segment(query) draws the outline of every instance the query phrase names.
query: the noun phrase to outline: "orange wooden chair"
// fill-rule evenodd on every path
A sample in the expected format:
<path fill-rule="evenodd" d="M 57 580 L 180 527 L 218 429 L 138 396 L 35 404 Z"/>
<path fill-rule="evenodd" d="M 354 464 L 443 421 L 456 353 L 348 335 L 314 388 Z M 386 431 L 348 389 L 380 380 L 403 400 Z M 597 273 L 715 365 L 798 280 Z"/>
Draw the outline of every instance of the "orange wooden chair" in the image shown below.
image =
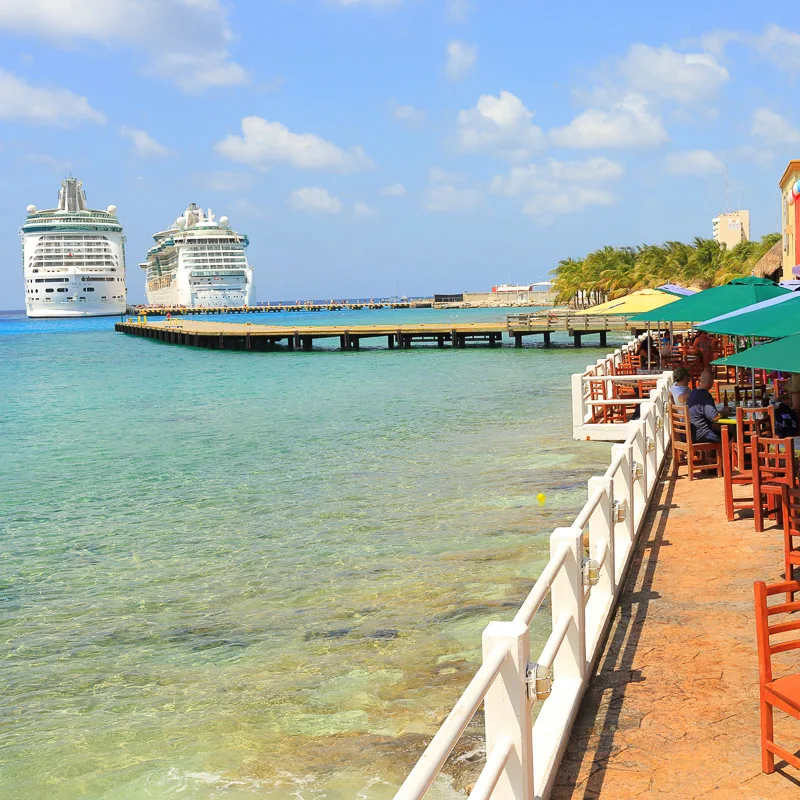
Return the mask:
<path fill-rule="evenodd" d="M 692 438 L 688 407 L 671 404 L 670 409 L 670 416 L 672 428 L 672 447 L 673 471 L 677 473 L 682 460 L 681 454 L 685 455 L 688 471 L 689 481 L 693 480 L 695 471 L 715 470 L 717 477 L 722 476 L 722 452 L 720 443 L 693 443 Z M 704 456 L 710 454 L 714 455 L 714 461 L 696 462 L 696 456 Z"/>
<path fill-rule="evenodd" d="M 603 400 L 607 399 L 606 381 L 602 380 L 594 380 L 590 379 L 588 382 L 588 400 Z M 591 405 L 591 419 L 592 423 L 598 423 L 603 416 L 604 411 L 602 406 Z"/>
<path fill-rule="evenodd" d="M 784 486 L 791 489 L 796 488 L 793 438 L 767 438 L 754 435 L 751 440 L 752 469 L 754 496 L 754 519 L 756 531 L 763 531 L 764 508 L 763 499 L 767 500 L 767 514 L 771 515 L 778 512 L 778 506 L 782 504 Z"/>
<path fill-rule="evenodd" d="M 800 538 L 800 489 L 784 487 L 783 498 L 784 542 L 784 562 L 785 570 L 784 574 L 787 581 L 794 580 L 793 567 L 800 564 L 800 546 L 795 546 L 795 540 Z M 787 597 L 787 602 L 792 602 L 794 598 L 792 592 Z"/>
<path fill-rule="evenodd" d="M 735 466 L 739 471 L 749 470 L 751 466 L 750 461 L 750 446 L 753 435 L 773 437 L 775 427 L 774 407 L 768 406 L 755 408 L 746 408 L 740 407 L 736 408 L 736 422 L 737 436 L 734 449 Z"/>
<path fill-rule="evenodd" d="M 731 443 L 729 425 L 722 425 L 721 435 L 722 441 L 722 463 L 724 486 L 724 500 L 727 520 L 734 522 L 736 511 L 754 509 L 754 495 L 742 497 L 734 495 L 734 486 L 745 486 L 752 485 L 752 472 L 738 470 L 735 465 L 734 448 L 735 443 Z"/>
<path fill-rule="evenodd" d="M 796 719 L 800 719 L 800 672 L 775 679 L 772 668 L 772 655 L 800 649 L 800 637 L 770 644 L 770 636 L 800 630 L 800 618 L 770 625 L 770 616 L 800 611 L 800 602 L 790 602 L 769 606 L 767 598 L 774 595 L 783 594 L 791 595 L 800 590 L 800 583 L 792 580 L 767 586 L 762 580 L 754 583 L 756 627 L 759 665 L 762 770 L 769 775 L 775 771 L 775 755 L 800 770 L 800 759 L 791 752 L 776 744 L 774 740 L 773 721 L 773 709 L 777 709 Z"/>

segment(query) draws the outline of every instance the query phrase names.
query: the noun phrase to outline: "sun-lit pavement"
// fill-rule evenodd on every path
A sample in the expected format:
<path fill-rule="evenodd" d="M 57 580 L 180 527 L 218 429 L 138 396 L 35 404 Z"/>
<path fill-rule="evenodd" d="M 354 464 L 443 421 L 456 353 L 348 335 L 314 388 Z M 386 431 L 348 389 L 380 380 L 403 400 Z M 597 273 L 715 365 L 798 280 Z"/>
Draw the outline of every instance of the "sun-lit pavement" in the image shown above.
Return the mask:
<path fill-rule="evenodd" d="M 618 800 L 636 797 L 776 799 L 800 798 L 800 773 L 790 767 L 769 776 L 760 772 L 757 660 L 753 604 L 753 580 L 775 582 L 783 579 L 783 536 L 772 520 L 764 533 L 755 533 L 751 518 L 729 523 L 724 516 L 722 479 L 704 478 L 689 483 L 683 467 L 679 480 L 672 480 L 668 464 L 641 542 L 598 669 L 585 698 L 552 795 L 554 800 L 600 798 Z M 776 712 L 776 739 L 793 752 L 800 747 L 800 723 Z M 800 671 L 800 659 L 790 653 L 777 656 L 774 662 L 789 671 Z"/>

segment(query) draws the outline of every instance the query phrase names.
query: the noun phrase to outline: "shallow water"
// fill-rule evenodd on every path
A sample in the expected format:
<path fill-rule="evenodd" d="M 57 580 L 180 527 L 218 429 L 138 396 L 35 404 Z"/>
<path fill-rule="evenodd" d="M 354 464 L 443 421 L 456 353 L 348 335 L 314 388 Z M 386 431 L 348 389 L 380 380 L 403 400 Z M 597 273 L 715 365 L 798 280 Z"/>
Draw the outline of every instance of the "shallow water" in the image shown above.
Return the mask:
<path fill-rule="evenodd" d="M 6 404 L 2 416 L 0 610 L 3 688 L 0 694 L 0 782 L 2 798 L 284 798 L 389 798 L 479 663 L 481 630 L 490 619 L 509 619 L 546 561 L 551 529 L 569 522 L 585 499 L 586 479 L 605 468 L 608 447 L 570 441 L 569 374 L 598 358 L 597 349 L 484 348 L 244 353 L 181 348 L 113 333 L 113 320 L 32 321 L 0 317 L 0 379 Z M 392 311 L 303 314 L 302 323 L 497 319 L 497 310 L 476 312 Z M 431 797 L 457 797 L 456 788 L 441 780 Z M 262 317 L 274 323 L 302 318 L 289 314 Z"/>

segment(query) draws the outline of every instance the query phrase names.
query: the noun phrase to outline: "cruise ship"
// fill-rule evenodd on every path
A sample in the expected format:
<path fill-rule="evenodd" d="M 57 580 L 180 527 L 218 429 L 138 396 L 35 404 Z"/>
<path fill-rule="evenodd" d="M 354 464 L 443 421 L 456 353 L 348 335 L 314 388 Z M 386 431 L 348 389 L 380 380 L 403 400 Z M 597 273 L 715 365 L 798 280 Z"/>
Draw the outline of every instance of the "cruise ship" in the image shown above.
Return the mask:
<path fill-rule="evenodd" d="M 207 214 L 193 202 L 169 229 L 154 234 L 155 245 L 147 252 L 147 261 L 139 265 L 146 271 L 146 292 L 148 303 L 153 306 L 208 307 L 240 307 L 253 305 L 255 297 L 253 270 L 246 258 L 245 249 L 249 244 L 248 237 L 231 230 L 228 217 L 222 215 L 218 221 L 210 208 Z"/>
<path fill-rule="evenodd" d="M 34 204 L 27 207 L 27 218 L 20 230 L 22 242 L 26 308 L 27 317 L 76 317 L 124 314 L 126 304 L 125 262 L 123 229 L 118 219 L 116 206 L 110 204 L 106 210 L 88 209 L 82 183 L 72 176 L 62 182 L 58 197 L 58 206 L 54 209 L 38 210 Z"/>

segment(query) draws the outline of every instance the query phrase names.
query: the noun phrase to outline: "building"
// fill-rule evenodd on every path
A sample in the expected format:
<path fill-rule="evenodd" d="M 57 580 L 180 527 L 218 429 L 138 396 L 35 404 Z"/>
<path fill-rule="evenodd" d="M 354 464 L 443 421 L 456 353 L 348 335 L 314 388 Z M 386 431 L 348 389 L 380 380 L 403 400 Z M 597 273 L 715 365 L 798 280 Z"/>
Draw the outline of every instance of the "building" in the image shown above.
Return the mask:
<path fill-rule="evenodd" d="M 800 180 L 800 160 L 792 160 L 788 165 L 779 182 L 781 194 L 782 259 L 782 279 L 787 281 L 800 276 L 800 239 L 797 234 L 800 223 L 800 204 L 796 201 L 800 193 L 796 191 Z"/>
<path fill-rule="evenodd" d="M 750 239 L 750 221 L 748 209 L 722 213 L 713 219 L 713 236 L 714 240 L 730 249 L 741 243 Z"/>

